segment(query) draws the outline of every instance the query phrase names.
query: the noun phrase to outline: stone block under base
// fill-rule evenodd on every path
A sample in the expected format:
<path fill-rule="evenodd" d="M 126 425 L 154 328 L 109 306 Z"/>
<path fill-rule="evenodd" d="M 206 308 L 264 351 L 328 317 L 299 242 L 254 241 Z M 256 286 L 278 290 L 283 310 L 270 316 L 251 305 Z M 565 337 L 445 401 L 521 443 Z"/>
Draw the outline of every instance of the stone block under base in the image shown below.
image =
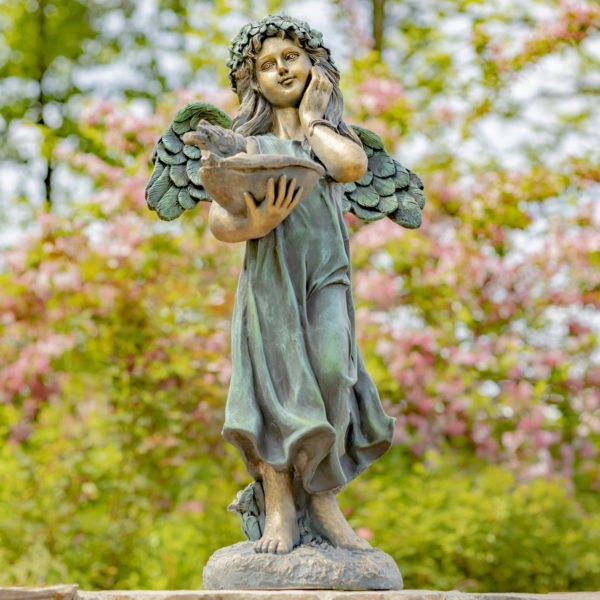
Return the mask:
<path fill-rule="evenodd" d="M 403 586 L 402 577 L 393 559 L 381 550 L 349 550 L 333 547 L 327 544 L 312 544 L 299 546 L 290 553 L 284 555 L 255 553 L 253 542 L 242 542 L 220 549 L 211 556 L 203 571 L 204 589 L 253 589 L 257 590 L 274 589 L 373 590 L 401 590 Z"/>

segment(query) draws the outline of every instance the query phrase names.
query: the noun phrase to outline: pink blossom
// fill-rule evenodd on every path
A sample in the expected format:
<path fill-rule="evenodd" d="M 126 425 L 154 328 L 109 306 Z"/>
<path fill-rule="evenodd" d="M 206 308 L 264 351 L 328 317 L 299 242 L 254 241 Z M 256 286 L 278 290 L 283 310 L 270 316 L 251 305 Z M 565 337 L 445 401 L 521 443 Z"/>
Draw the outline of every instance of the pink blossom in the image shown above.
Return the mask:
<path fill-rule="evenodd" d="M 597 456 L 598 452 L 592 443 L 587 439 L 582 445 L 580 451 L 580 455 L 582 458 L 591 459 L 595 458 Z"/>
<path fill-rule="evenodd" d="M 600 387 L 600 364 L 589 369 L 587 375 L 587 381 L 592 385 Z"/>
<path fill-rule="evenodd" d="M 525 437 L 523 431 L 507 431 L 502 434 L 502 443 L 505 448 L 511 452 L 516 451 L 521 445 L 524 441 Z"/>
<path fill-rule="evenodd" d="M 533 33 L 525 43 L 522 51 L 513 58 L 511 62 L 513 66 L 519 68 L 548 54 L 556 49 L 560 44 L 569 43 L 579 43 L 591 34 L 597 27 L 600 14 L 600 8 L 588 2 L 577 2 L 570 0 L 561 0 L 558 17 L 553 21 L 542 23 Z"/>
<path fill-rule="evenodd" d="M 461 436 L 465 433 L 467 429 L 467 425 L 462 421 L 451 421 L 446 425 L 445 429 L 446 433 L 452 437 L 457 437 Z"/>
<path fill-rule="evenodd" d="M 487 441 L 491 439 L 492 433 L 492 429 L 489 424 L 482 423 L 477 421 L 473 426 L 471 437 L 476 444 L 482 445 Z"/>
<path fill-rule="evenodd" d="M 520 381 L 517 385 L 514 394 L 514 399 L 518 400 L 522 402 L 527 402 L 532 397 L 533 391 L 533 386 L 527 381 Z"/>
<path fill-rule="evenodd" d="M 364 526 L 363 526 L 356 528 L 355 533 L 356 531 L 356 535 L 368 541 L 371 540 L 374 536 L 374 534 L 371 529 L 368 528 Z"/>
<path fill-rule="evenodd" d="M 10 436 L 9 440 L 12 445 L 16 445 L 28 439 L 33 432 L 34 428 L 32 424 L 24 420 L 22 420 L 12 427 L 10 431 Z"/>
<path fill-rule="evenodd" d="M 446 410 L 450 413 L 459 413 L 465 411 L 468 406 L 468 401 L 464 398 L 456 398 L 449 403 Z M 457 382 L 463 389 L 464 384 L 461 382 Z"/>
<path fill-rule="evenodd" d="M 521 418 L 517 426 L 520 430 L 531 433 L 539 429 L 542 425 L 544 421 L 544 411 L 543 406 L 537 405 L 531 411 L 530 415 Z"/>
<path fill-rule="evenodd" d="M 404 89 L 400 83 L 394 80 L 376 77 L 371 77 L 359 84 L 360 101 L 367 113 L 378 115 L 384 112 L 405 98 L 405 93 Z"/>
<path fill-rule="evenodd" d="M 224 354 L 228 344 L 228 332 L 222 330 L 218 330 L 209 337 L 205 339 L 205 347 L 209 350 L 216 353 L 220 354 Z"/>
<path fill-rule="evenodd" d="M 188 513 L 201 514 L 205 511 L 204 505 L 202 502 L 195 500 L 189 500 L 180 504 L 180 508 L 183 512 Z"/>
<path fill-rule="evenodd" d="M 418 410 L 423 414 L 428 414 L 434 411 L 436 403 L 435 399 L 427 397 L 421 397 L 415 400 L 415 404 Z"/>
<path fill-rule="evenodd" d="M 81 287 L 82 282 L 80 273 L 78 267 L 73 264 L 69 264 L 62 270 L 55 273 L 52 279 L 53 284 L 57 289 L 62 291 L 69 290 L 75 290 Z"/>
<path fill-rule="evenodd" d="M 346 11 L 350 19 L 352 39 L 356 41 L 357 44 L 366 48 L 371 48 L 373 44 L 373 39 L 369 32 L 365 26 L 365 21 L 364 17 L 358 9 L 356 2 L 352 0 L 340 0 L 339 3 Z M 355 52 L 355 46 L 351 49 Z"/>
<path fill-rule="evenodd" d="M 406 428 L 406 418 L 403 416 L 398 416 L 396 420 L 393 438 L 392 443 L 396 445 L 406 445 L 409 440 L 409 436 L 408 432 Z"/>
<path fill-rule="evenodd" d="M 353 214 L 349 212 L 344 215 L 344 219 L 346 223 L 349 227 L 356 227 L 360 225 L 362 223 L 358 217 L 357 217 Z"/>
<path fill-rule="evenodd" d="M 392 305 L 398 300 L 398 294 L 399 290 L 397 281 L 392 274 L 375 270 L 368 271 L 359 271 L 354 278 L 356 294 L 358 298 L 374 302 L 380 306 L 384 307 Z"/>
<path fill-rule="evenodd" d="M 19 393 L 22 388 L 29 382 L 39 377 L 50 373 L 51 359 L 59 356 L 74 346 L 75 340 L 74 335 L 63 335 L 50 333 L 37 341 L 31 343 L 22 349 L 17 359 L 0 370 L 0 387 L 13 394 Z"/>
<path fill-rule="evenodd" d="M 68 158 L 72 155 L 72 151 L 70 147 L 66 144 L 58 144 L 54 149 L 53 153 L 54 157 L 58 160 L 64 160 Z"/>
<path fill-rule="evenodd" d="M 221 365 L 220 370 L 217 376 L 218 381 L 224 385 L 228 385 L 231 377 L 231 365 L 229 361 L 224 361 Z"/>
<path fill-rule="evenodd" d="M 119 167 L 111 166 L 95 155 L 78 152 L 72 156 L 72 164 L 84 171 L 88 175 L 94 178 L 103 180 L 109 184 L 114 183 L 123 175 L 123 170 Z"/>
<path fill-rule="evenodd" d="M 20 248 L 16 248 L 11 250 L 4 252 L 3 257 L 5 264 L 11 269 L 16 272 L 20 272 L 25 270 L 28 253 L 26 249 Z"/>
<path fill-rule="evenodd" d="M 533 444 L 534 448 L 539 449 L 546 448 L 550 446 L 554 445 L 559 442 L 560 438 L 560 433 L 552 431 L 544 430 L 540 430 L 533 433 Z"/>
<path fill-rule="evenodd" d="M 99 301 L 101 307 L 103 307 L 108 313 L 113 309 L 118 294 L 118 290 L 114 287 L 108 284 L 104 284 L 95 288 L 95 292 Z"/>
<path fill-rule="evenodd" d="M 526 466 L 523 470 L 523 474 L 525 479 L 529 479 L 544 478 L 550 476 L 552 473 L 552 467 L 551 463 L 548 459 L 547 461 L 542 461 Z"/>
<path fill-rule="evenodd" d="M 442 123 L 448 123 L 452 121 L 455 117 L 454 112 L 448 106 L 444 104 L 439 104 L 441 105 L 436 106 L 433 111 L 433 115 L 434 119 Z"/>

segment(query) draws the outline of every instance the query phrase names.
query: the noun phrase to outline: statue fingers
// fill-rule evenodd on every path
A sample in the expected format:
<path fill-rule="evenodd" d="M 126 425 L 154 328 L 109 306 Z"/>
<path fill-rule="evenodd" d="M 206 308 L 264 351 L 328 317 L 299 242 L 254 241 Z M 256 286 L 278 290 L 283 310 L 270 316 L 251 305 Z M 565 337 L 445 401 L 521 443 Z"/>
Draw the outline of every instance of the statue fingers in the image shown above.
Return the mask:
<path fill-rule="evenodd" d="M 288 183 L 286 175 L 282 175 L 279 180 L 278 184 L 277 197 L 274 206 L 278 207 L 278 208 L 282 207 L 286 198 L 287 184 Z"/>
<path fill-rule="evenodd" d="M 290 212 L 297 206 L 302 198 L 304 190 L 305 189 L 301 186 L 295 190 L 295 192 L 291 200 L 287 206 L 287 210 Z"/>
<path fill-rule="evenodd" d="M 325 89 L 331 87 L 331 83 L 326 75 L 325 71 L 320 67 L 316 66 L 312 68 L 313 79 L 316 83 L 318 89 Z"/>
<path fill-rule="evenodd" d="M 275 190 L 275 182 L 274 178 L 269 178 L 267 183 L 265 200 L 266 200 L 268 204 L 273 205 L 276 197 Z"/>
<path fill-rule="evenodd" d="M 318 90 L 327 93 L 331 93 L 333 87 L 331 83 L 327 77 L 323 76 L 321 76 L 318 81 Z"/>
<path fill-rule="evenodd" d="M 296 178 L 293 178 L 289 183 L 287 187 L 286 195 L 284 199 L 284 205 L 287 206 L 293 200 L 295 189 L 296 191 L 297 182 Z"/>
<path fill-rule="evenodd" d="M 310 82 L 307 88 L 307 91 L 312 91 L 317 89 L 318 83 L 322 76 L 321 74 L 322 72 L 319 67 L 313 66 L 311 72 Z"/>
<path fill-rule="evenodd" d="M 321 87 L 322 91 L 329 93 L 333 90 L 333 85 L 327 78 L 323 78 L 321 82 Z"/>
<path fill-rule="evenodd" d="M 314 65 L 311 69 L 311 74 L 314 79 L 322 79 L 324 74 L 324 70 L 319 66 L 318 65 Z"/>
<path fill-rule="evenodd" d="M 255 200 L 251 194 L 247 192 L 246 191 L 243 195 L 246 207 L 247 215 L 251 215 L 255 213 L 257 209 L 256 201 Z"/>

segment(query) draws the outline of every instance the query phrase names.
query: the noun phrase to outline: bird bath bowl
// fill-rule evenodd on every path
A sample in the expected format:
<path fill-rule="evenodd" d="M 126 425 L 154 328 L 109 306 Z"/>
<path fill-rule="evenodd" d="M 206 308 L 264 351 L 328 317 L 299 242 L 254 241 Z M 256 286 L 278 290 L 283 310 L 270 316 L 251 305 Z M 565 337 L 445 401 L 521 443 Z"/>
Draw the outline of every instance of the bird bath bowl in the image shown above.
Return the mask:
<path fill-rule="evenodd" d="M 308 194 L 318 179 L 325 174 L 325 168 L 313 161 L 293 156 L 268 154 L 248 154 L 242 153 L 226 158 L 221 158 L 211 154 L 203 160 L 199 173 L 205 190 L 210 194 L 211 198 L 233 215 L 245 215 L 246 206 L 243 196 L 244 191 L 250 193 L 258 203 L 265 199 L 268 179 L 273 178 L 277 182 L 281 176 L 286 175 L 288 182 L 295 178 L 297 187 L 304 187 L 303 197 Z"/>

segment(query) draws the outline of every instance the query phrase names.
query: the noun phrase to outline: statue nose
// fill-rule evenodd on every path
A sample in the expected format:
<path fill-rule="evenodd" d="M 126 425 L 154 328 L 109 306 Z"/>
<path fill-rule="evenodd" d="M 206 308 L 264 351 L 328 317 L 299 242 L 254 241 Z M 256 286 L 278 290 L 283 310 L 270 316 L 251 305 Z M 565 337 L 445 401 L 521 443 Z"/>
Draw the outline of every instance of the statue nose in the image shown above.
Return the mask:
<path fill-rule="evenodd" d="M 280 75 L 282 75 L 288 72 L 288 68 L 286 63 L 281 63 L 280 62 L 278 71 Z"/>

